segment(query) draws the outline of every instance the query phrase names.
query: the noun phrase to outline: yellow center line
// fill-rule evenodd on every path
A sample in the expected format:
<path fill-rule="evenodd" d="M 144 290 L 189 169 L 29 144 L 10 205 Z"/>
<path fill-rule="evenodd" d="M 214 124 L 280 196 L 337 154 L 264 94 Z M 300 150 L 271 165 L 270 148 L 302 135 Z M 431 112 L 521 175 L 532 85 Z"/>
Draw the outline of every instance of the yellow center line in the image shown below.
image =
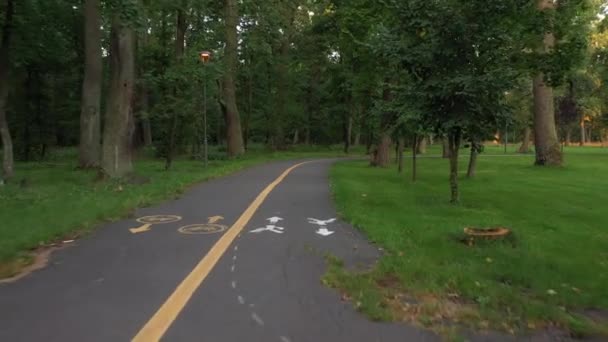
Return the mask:
<path fill-rule="evenodd" d="M 196 290 L 202 283 L 222 256 L 227 250 L 232 243 L 238 236 L 267 197 L 273 190 L 280 183 L 295 169 L 302 165 L 311 162 L 309 161 L 292 166 L 286 170 L 275 180 L 264 189 L 241 215 L 228 231 L 224 234 L 200 261 L 190 273 L 177 287 L 158 310 L 133 339 L 134 342 L 144 342 L 159 341 L 163 336 L 189 301 Z"/>

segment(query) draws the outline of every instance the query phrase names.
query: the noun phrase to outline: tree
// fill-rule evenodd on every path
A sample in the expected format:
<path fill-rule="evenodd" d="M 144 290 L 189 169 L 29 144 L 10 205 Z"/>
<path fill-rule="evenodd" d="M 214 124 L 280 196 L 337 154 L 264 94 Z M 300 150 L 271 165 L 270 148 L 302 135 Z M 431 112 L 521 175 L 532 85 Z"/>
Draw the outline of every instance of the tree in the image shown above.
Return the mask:
<path fill-rule="evenodd" d="M 7 180 L 13 176 L 14 171 L 13 148 L 12 140 L 6 116 L 9 85 L 9 77 L 10 61 L 9 54 L 11 42 L 13 25 L 14 5 L 13 0 L 5 0 L 5 15 L 0 48 L 0 134 L 2 142 L 3 152 L 2 179 Z"/>
<path fill-rule="evenodd" d="M 447 136 L 449 156 L 451 203 L 459 202 L 458 177 L 458 158 L 462 140 L 469 134 L 476 142 L 479 135 L 495 128 L 504 115 L 505 93 L 513 87 L 518 72 L 512 68 L 512 61 L 519 52 L 517 39 L 523 30 L 516 19 L 522 15 L 516 0 L 497 3 L 482 1 L 444 1 L 432 2 L 417 0 L 405 2 L 394 0 L 389 2 L 395 17 L 390 23 L 390 30 L 382 35 L 382 44 L 387 47 L 384 51 L 387 60 L 395 60 L 406 75 L 404 82 L 408 84 L 399 100 L 403 106 L 408 105 L 415 108 L 422 116 L 423 127 L 433 129 L 435 134 Z"/>
<path fill-rule="evenodd" d="M 244 153 L 244 147 L 239 114 L 236 101 L 236 88 L 235 81 L 238 59 L 238 46 L 237 27 L 239 19 L 238 13 L 238 9 L 236 0 L 224 0 L 225 22 L 225 47 L 224 51 L 225 65 L 225 70 L 222 84 L 223 96 L 222 110 L 224 114 L 226 125 L 227 149 L 227 153 L 230 158 Z"/>
<path fill-rule="evenodd" d="M 536 165 L 562 165 L 562 156 L 556 131 L 553 92 L 552 86 L 547 82 L 545 73 L 540 72 L 533 78 L 534 110 L 534 127 L 535 139 Z M 549 54 L 553 51 L 555 44 L 555 37 L 551 27 L 548 27 L 543 34 L 543 42 L 541 47 L 539 48 L 540 54 Z M 538 0 L 537 5 L 540 12 L 548 12 L 554 10 L 556 6 L 554 0 Z"/>
<path fill-rule="evenodd" d="M 81 168 L 91 168 L 99 166 L 101 154 L 100 149 L 101 122 L 100 107 L 102 80 L 101 31 L 101 9 L 99 0 L 85 0 L 84 7 L 84 35 L 85 57 L 84 78 L 82 86 L 82 101 L 80 119 L 80 134 L 79 157 L 79 164 Z"/>
<path fill-rule="evenodd" d="M 134 31 L 124 14 L 120 12 L 113 14 L 110 39 L 110 78 L 105 119 L 102 154 L 102 171 L 111 178 L 123 177 L 132 171 L 131 138 L 131 130 L 133 123 L 132 100 L 134 85 L 134 54 L 135 36 Z"/>

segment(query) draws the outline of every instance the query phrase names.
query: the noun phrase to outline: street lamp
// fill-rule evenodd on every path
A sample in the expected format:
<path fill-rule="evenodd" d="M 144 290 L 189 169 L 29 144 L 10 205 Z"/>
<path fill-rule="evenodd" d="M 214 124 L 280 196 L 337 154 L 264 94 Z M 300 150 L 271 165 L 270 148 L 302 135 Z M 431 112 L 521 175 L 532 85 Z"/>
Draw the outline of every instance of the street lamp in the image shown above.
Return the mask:
<path fill-rule="evenodd" d="M 208 165 L 208 149 L 207 116 L 207 65 L 211 58 L 211 53 L 208 51 L 203 51 L 198 54 L 204 66 L 203 94 L 203 110 L 204 132 L 204 166 L 207 167 Z"/>

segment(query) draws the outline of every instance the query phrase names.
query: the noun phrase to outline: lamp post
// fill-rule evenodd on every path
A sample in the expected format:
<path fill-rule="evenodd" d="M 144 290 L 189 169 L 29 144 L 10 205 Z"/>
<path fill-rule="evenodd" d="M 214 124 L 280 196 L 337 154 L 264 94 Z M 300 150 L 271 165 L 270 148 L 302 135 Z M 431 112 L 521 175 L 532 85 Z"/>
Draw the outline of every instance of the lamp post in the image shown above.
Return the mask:
<path fill-rule="evenodd" d="M 211 57 L 211 53 L 208 51 L 202 51 L 199 55 L 200 59 L 204 66 L 203 94 L 203 113 L 204 135 L 204 166 L 207 167 L 208 165 L 208 148 L 207 115 L 207 65 Z"/>

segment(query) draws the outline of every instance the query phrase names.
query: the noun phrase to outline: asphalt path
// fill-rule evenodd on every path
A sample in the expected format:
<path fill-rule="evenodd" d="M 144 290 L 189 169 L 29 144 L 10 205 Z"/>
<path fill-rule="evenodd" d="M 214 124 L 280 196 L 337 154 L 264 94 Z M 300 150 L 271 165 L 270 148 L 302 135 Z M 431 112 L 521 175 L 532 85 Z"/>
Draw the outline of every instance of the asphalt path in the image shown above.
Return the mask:
<path fill-rule="evenodd" d="M 342 299 L 338 291 L 323 286 L 321 278 L 326 269 L 325 255 L 332 254 L 343 260 L 348 267 L 369 267 L 377 261 L 380 253 L 349 225 L 339 221 L 331 200 L 328 170 L 334 159 L 306 162 L 279 162 L 256 167 L 193 187 L 178 199 L 137 211 L 134 217 L 102 226 L 93 233 L 52 254 L 48 266 L 14 282 L 0 283 L 0 341 L 44 341 L 48 342 L 115 341 L 306 342 L 352 342 L 435 341 L 441 339 L 431 332 L 404 324 L 371 322 Z M 471 338 L 478 341 L 502 339 L 497 336 L 485 335 Z M 141 218 L 164 214 L 151 220 Z"/>

